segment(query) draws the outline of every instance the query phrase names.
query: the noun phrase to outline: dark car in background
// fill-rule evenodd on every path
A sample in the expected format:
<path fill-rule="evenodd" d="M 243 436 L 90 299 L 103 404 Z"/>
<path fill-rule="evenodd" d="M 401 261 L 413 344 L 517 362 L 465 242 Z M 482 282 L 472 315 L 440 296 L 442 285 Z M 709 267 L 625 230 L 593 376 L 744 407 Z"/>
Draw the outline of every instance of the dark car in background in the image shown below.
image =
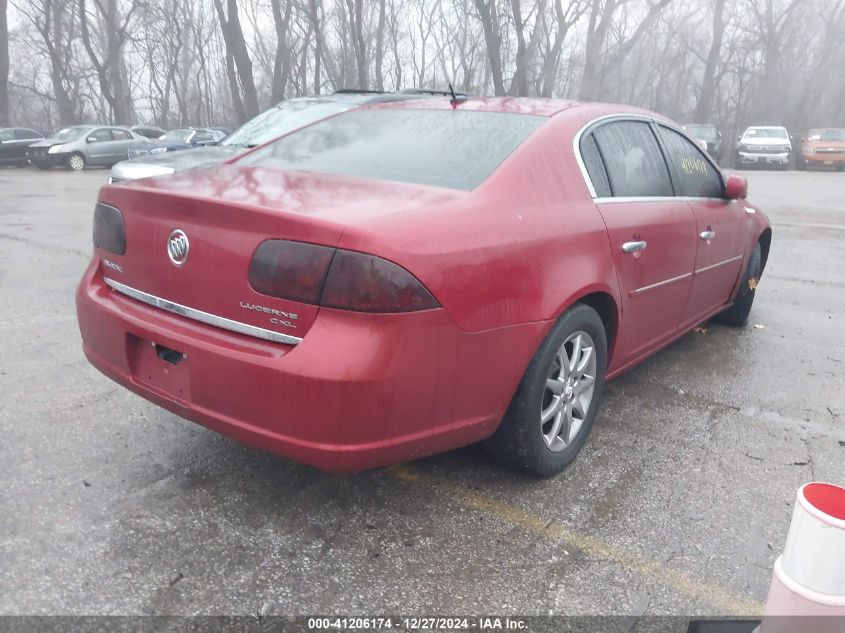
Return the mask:
<path fill-rule="evenodd" d="M 132 131 L 141 136 L 150 139 L 157 139 L 167 131 L 157 126 L 137 125 L 130 128 Z"/>
<path fill-rule="evenodd" d="M 95 125 L 78 125 L 65 128 L 49 137 L 35 142 L 29 147 L 27 154 L 30 162 L 38 168 L 43 169 L 60 166 L 76 171 L 80 171 L 89 165 L 110 166 L 127 158 L 128 147 L 145 139 L 126 127 Z"/>
<path fill-rule="evenodd" d="M 347 90 L 324 96 L 290 98 L 253 118 L 217 144 L 176 152 L 156 152 L 119 163 L 112 168 L 110 182 L 114 183 L 172 173 L 222 162 L 244 152 L 248 149 L 264 143 L 319 120 L 368 103 L 404 100 L 434 96 L 434 91 L 409 91 L 400 93 L 363 92 Z M 138 148 L 150 148 L 142 145 Z"/>
<path fill-rule="evenodd" d="M 26 128 L 0 128 L 0 165 L 26 166 L 28 164 L 27 151 L 30 145 L 39 140 L 43 139 L 43 135 L 36 131 Z"/>
<path fill-rule="evenodd" d="M 167 152 L 183 150 L 216 143 L 222 140 L 226 135 L 219 131 L 207 128 L 181 128 L 165 132 L 154 141 L 131 146 L 128 151 L 128 158 L 132 159 Z"/>
<path fill-rule="evenodd" d="M 796 158 L 796 168 L 802 170 L 811 167 L 829 167 L 845 171 L 845 128 L 819 128 L 809 130 L 802 139 L 799 152 Z"/>
<path fill-rule="evenodd" d="M 702 148 L 706 150 L 713 159 L 719 162 L 722 151 L 722 135 L 718 128 L 712 124 L 706 124 L 690 123 L 682 126 L 684 131 L 692 138 L 699 143 Z"/>

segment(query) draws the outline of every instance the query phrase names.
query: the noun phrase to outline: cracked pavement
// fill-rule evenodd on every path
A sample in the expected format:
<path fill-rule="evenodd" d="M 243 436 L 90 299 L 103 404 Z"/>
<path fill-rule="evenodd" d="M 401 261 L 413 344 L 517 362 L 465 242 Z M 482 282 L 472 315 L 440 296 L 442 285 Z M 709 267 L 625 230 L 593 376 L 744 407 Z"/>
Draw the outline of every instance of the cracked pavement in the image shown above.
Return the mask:
<path fill-rule="evenodd" d="M 72 297 L 91 250 L 91 220 L 97 189 L 108 180 L 104 169 L 78 173 L 0 169 L 0 411 L 2 480 L 0 494 L 0 613 L 7 614 L 397 614 L 637 614 L 716 615 L 756 613 L 765 599 L 773 563 L 784 543 L 796 489 L 812 478 L 845 484 L 845 288 L 842 244 L 845 237 L 845 173 L 747 172 L 751 199 L 769 213 L 774 229 L 772 252 L 747 329 L 738 330 L 705 323 L 706 333 L 692 333 L 611 383 L 591 437 L 576 464 L 554 480 L 538 481 L 513 474 L 474 446 L 391 469 L 335 477 L 242 446 L 162 410 L 111 383 L 83 360 Z"/>

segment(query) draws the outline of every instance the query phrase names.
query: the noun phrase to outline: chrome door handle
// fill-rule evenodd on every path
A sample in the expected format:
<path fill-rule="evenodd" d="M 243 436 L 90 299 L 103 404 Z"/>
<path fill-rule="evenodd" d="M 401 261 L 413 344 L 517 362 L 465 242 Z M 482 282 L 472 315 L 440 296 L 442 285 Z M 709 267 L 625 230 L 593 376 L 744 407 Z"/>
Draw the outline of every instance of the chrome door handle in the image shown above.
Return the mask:
<path fill-rule="evenodd" d="M 647 246 L 647 241 L 631 241 L 623 243 L 622 247 L 622 251 L 626 253 L 631 253 L 644 250 Z"/>
<path fill-rule="evenodd" d="M 700 239 L 708 241 L 714 239 L 716 235 L 715 231 L 711 229 L 703 231 L 699 234 Z"/>

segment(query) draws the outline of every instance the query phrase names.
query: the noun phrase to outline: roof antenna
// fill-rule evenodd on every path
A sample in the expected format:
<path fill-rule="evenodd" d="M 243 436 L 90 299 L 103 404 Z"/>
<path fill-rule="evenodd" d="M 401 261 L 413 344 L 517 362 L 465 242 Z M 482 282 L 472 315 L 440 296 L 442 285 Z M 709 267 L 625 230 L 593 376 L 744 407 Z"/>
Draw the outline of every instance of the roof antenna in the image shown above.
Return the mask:
<path fill-rule="evenodd" d="M 461 103 L 466 100 L 466 97 L 462 95 L 460 99 L 455 92 L 451 83 L 448 83 L 449 90 L 451 95 L 450 104 L 454 110 L 457 106 Z"/>

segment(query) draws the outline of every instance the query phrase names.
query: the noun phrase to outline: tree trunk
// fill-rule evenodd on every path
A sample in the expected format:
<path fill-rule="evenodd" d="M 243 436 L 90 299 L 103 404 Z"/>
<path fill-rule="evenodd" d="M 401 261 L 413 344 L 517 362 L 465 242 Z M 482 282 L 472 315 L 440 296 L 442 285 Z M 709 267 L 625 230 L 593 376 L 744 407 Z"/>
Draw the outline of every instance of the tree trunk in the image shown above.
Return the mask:
<path fill-rule="evenodd" d="M 501 63 L 501 47 L 496 0 L 473 0 L 481 19 L 487 50 L 489 68 L 492 78 L 495 96 L 505 96 L 506 92 L 504 87 Z"/>
<path fill-rule="evenodd" d="M 9 126 L 9 118 L 8 79 L 9 75 L 9 43 L 7 19 L 7 0 L 0 0 L 0 126 Z"/>
<path fill-rule="evenodd" d="M 719 63 L 724 29 L 723 15 L 725 0 L 715 0 L 712 28 L 712 39 L 705 66 L 701 89 L 694 113 L 693 120 L 698 123 L 709 123 L 712 112 L 712 106 L 715 90 L 715 77 L 717 64 Z"/>
<path fill-rule="evenodd" d="M 102 30 L 106 49 L 101 60 L 94 49 L 90 37 L 86 0 L 79 0 L 80 22 L 83 44 L 95 70 L 103 99 L 108 103 L 111 123 L 130 124 L 132 116 L 132 105 L 128 85 L 125 79 L 125 70 L 122 57 L 122 51 L 126 36 L 126 28 L 132 13 L 137 5 L 133 2 L 131 9 L 124 19 L 118 15 L 118 0 L 105 0 L 105 7 L 97 1 L 95 10 L 100 17 L 98 27 Z M 100 13 L 99 8 L 103 9 L 104 13 Z M 125 24 L 120 25 L 121 18 Z"/>
<path fill-rule="evenodd" d="M 369 88 L 368 74 L 368 65 L 366 45 L 363 30 L 363 0 L 346 0 L 346 4 L 349 16 L 349 26 L 353 51 L 355 58 L 357 74 L 357 89 L 365 90 Z"/>
<path fill-rule="evenodd" d="M 252 64 L 241 26 L 238 13 L 237 0 L 227 0 L 227 6 L 225 11 L 221 0 L 213 0 L 216 9 L 227 52 L 227 74 L 233 94 L 233 101 L 240 123 L 257 116 L 259 110 L 257 94 L 253 75 Z"/>
<path fill-rule="evenodd" d="M 606 0 L 602 7 L 602 0 L 593 0 L 592 2 L 585 46 L 584 66 L 579 93 L 579 99 L 588 101 L 596 99 L 599 93 L 601 78 L 601 57 L 609 24 L 616 7 L 616 0 Z"/>
<path fill-rule="evenodd" d="M 314 34 L 315 55 L 314 58 L 314 94 L 319 96 L 321 85 L 321 67 L 323 42 L 322 21 L 320 10 L 323 4 L 317 0 L 309 0 L 309 15 Z M 307 54 L 307 48 L 303 50 L 303 55 Z"/>
<path fill-rule="evenodd" d="M 376 37 L 375 60 L 375 79 L 376 83 L 375 88 L 380 91 L 384 90 L 383 70 L 384 48 L 384 35 L 386 19 L 386 4 L 385 0 L 379 0 L 379 13 Z"/>
<path fill-rule="evenodd" d="M 52 0 L 45 0 L 43 5 L 44 23 L 36 22 L 36 26 L 42 37 L 50 59 L 50 77 L 55 99 L 60 125 L 63 127 L 78 123 L 78 119 L 74 103 L 65 87 L 64 80 L 66 78 L 64 62 L 61 52 L 61 40 L 64 34 L 70 31 L 71 26 L 65 24 L 64 3 L 54 4 Z"/>
<path fill-rule="evenodd" d="M 286 86 L 290 75 L 291 63 L 291 53 L 288 41 L 288 34 L 290 23 L 292 7 L 292 0 L 287 0 L 284 14 L 281 13 L 280 0 L 271 0 L 271 5 L 277 37 L 277 42 L 274 63 L 272 88 L 271 93 L 271 100 L 273 104 L 280 102 L 284 97 Z"/>

